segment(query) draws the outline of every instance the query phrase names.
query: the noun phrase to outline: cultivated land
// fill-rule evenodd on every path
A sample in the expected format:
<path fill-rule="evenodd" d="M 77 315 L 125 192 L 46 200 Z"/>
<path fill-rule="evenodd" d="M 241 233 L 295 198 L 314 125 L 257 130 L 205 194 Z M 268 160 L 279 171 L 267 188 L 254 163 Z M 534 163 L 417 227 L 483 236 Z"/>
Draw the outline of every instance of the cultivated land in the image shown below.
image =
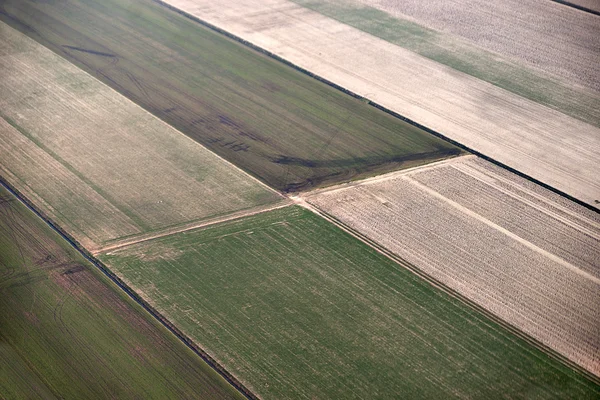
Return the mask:
<path fill-rule="evenodd" d="M 600 376 L 600 233 L 600 218 L 597 214 L 485 161 L 470 156 L 413 170 L 403 174 L 398 173 L 308 196 L 307 201 L 413 265 L 423 272 L 446 285 L 591 372 Z"/>
<path fill-rule="evenodd" d="M 294 191 L 423 163 L 455 155 L 459 152 L 457 148 L 431 135 L 266 56 L 212 31 L 189 19 L 154 2 L 146 0 L 128 0 L 39 2 L 31 0 L 6 0 L 1 2 L 0 18 L 79 66 L 220 155 L 280 190 Z"/>
<path fill-rule="evenodd" d="M 445 135 L 454 140 L 591 205 L 600 200 L 600 180 L 596 171 L 597 161 L 600 157 L 600 129 L 596 127 L 436 62 L 415 53 L 286 0 L 231 0 L 216 2 L 204 0 L 169 0 L 168 3 L 238 36 L 320 76 Z"/>
<path fill-rule="evenodd" d="M 68 62 L 0 21 L 0 174 L 87 248 L 91 250 L 108 241 L 207 218 L 275 201 L 281 198 L 278 194 L 164 123 Z"/>
<path fill-rule="evenodd" d="M 518 63 L 526 65 L 560 76 L 571 83 L 600 91 L 600 17 L 549 0 L 507 0 L 491 2 L 484 0 L 436 0 L 424 2 L 416 0 L 340 0 L 348 4 L 362 3 L 404 19 L 409 19 L 432 29 L 462 38 L 477 46 L 500 55 L 508 57 Z"/>
<path fill-rule="evenodd" d="M 600 387 L 454 298 L 441 291 L 322 218 L 300 207 L 292 206 L 270 212 L 137 244 L 100 256 L 112 269 L 261 398 L 270 399 L 295 398 L 392 398 L 403 397 L 426 398 L 513 398 L 526 394 L 532 398 L 591 398 L 600 395 Z"/>
<path fill-rule="evenodd" d="M 161 326 L 86 260 L 70 245 L 0 185 L 0 327 L 0 397 L 8 399 L 60 398 L 65 399 L 114 398 L 174 398 L 239 399 L 244 398 L 239 393 L 173 335 Z"/>
<path fill-rule="evenodd" d="M 600 126 L 600 92 L 544 72 L 527 64 L 479 47 L 466 39 L 425 27 L 398 13 L 386 13 L 387 8 L 380 4 L 379 9 L 357 1 L 344 0 L 292 0 L 293 2 L 362 31 L 409 50 L 429 59 L 483 80 L 508 91 L 554 109 L 598 127 Z M 570 25 L 562 25 L 559 19 L 546 19 L 546 23 L 558 24 L 557 30 L 564 30 L 564 26 L 577 26 L 579 31 L 587 31 L 570 18 Z M 519 22 L 517 18 L 512 19 L 509 25 L 505 17 L 503 21 L 509 26 L 519 25 L 522 30 L 529 26 Z M 452 18 L 452 21 L 464 24 L 465 18 Z M 504 2 L 496 2 L 491 6 L 498 7 Z M 529 43 L 530 48 L 540 46 Z M 592 66 L 587 65 L 588 68 L 595 68 L 597 63 Z M 557 40 L 559 44 L 566 40 Z M 585 47 L 587 43 L 578 43 Z M 576 44 L 572 49 L 579 48 Z"/>

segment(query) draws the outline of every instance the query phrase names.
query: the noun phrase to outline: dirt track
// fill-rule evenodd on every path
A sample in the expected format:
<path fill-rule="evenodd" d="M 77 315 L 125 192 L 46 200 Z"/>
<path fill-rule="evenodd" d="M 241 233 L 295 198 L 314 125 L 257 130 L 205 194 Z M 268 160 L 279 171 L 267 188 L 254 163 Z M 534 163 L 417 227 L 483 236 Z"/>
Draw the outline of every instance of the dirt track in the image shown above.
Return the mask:
<path fill-rule="evenodd" d="M 595 171 L 600 154 L 600 129 L 582 122 L 449 68 L 284 0 L 232 0 L 216 3 L 203 0 L 169 0 L 169 4 L 244 39 L 318 75 L 430 128 L 479 152 L 595 207 L 595 200 L 600 200 L 600 181 Z"/>

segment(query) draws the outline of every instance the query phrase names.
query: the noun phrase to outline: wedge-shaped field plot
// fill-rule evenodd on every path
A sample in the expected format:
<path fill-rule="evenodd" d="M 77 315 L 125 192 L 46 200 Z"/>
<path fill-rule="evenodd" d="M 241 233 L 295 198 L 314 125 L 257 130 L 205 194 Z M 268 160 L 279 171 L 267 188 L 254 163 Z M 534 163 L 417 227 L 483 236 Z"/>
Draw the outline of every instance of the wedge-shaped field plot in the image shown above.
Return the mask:
<path fill-rule="evenodd" d="M 134 245 L 103 255 L 101 259 L 259 397 L 266 399 L 328 398 L 334 399 L 449 398 L 513 398 L 526 394 L 536 398 L 589 398 L 600 395 L 600 387 L 586 378 L 450 295 L 437 288 L 324 219 L 298 206 L 290 207 Z"/>
<path fill-rule="evenodd" d="M 368 238 L 396 254 L 436 280 L 446 285 L 579 365 L 600 376 L 600 235 L 600 216 L 532 183 L 480 159 L 470 156 L 433 166 L 416 169 L 405 174 L 392 174 L 353 186 L 309 196 L 308 201 Z"/>
<path fill-rule="evenodd" d="M 6 0 L 0 4 L 0 18 L 76 64 L 194 139 L 277 189 L 295 191 L 444 158 L 457 154 L 457 148 L 367 104 L 209 29 L 155 2 L 146 0 L 123 0 L 41 2 L 30 0 Z"/>
<path fill-rule="evenodd" d="M 6 179 L 90 250 L 107 241 L 174 226 L 274 201 L 281 197 L 275 192 L 153 116 L 86 73 L 19 32 L 0 22 L 0 175 Z"/>
<path fill-rule="evenodd" d="M 242 399 L 240 394 L 187 347 L 129 298 L 43 221 L 0 185 L 0 397 L 8 399 L 73 399 L 124 398 L 163 399 L 167 398 Z"/>
<path fill-rule="evenodd" d="M 600 158 L 600 130 L 598 122 L 599 97 L 597 89 L 581 88 L 590 95 L 577 96 L 577 91 L 569 95 L 570 105 L 540 99 L 541 105 L 534 93 L 516 94 L 502 88 L 536 77 L 507 66 L 513 73 L 475 77 L 452 68 L 453 63 L 462 63 L 461 59 L 435 61 L 418 53 L 432 43 L 426 40 L 411 48 L 404 48 L 374 35 L 286 0 L 165 0 L 169 4 L 258 46 L 290 62 L 444 135 L 449 138 L 594 207 L 600 205 L 600 177 L 597 171 L 597 163 Z M 589 51 L 583 56 L 576 47 L 567 49 L 575 60 L 598 60 L 600 54 L 597 47 L 587 44 Z M 533 92 L 550 98 L 563 96 L 564 91 L 552 84 L 546 92 L 543 79 Z M 564 106 L 577 109 L 581 103 L 585 121 L 597 122 L 595 126 L 557 111 Z M 440 42 L 433 41 L 442 58 L 450 46 L 442 37 Z M 597 71 L 599 62 L 595 62 L 586 72 Z M 488 68 L 474 61 L 474 66 L 485 72 Z M 495 61 L 486 53 L 481 61 Z M 313 5 L 311 1 L 307 6 L 318 8 L 322 0 Z M 408 26 L 408 32 L 414 34 L 413 26 Z M 566 81 L 566 88 L 576 85 Z M 401 34 L 400 29 L 393 25 L 396 33 Z M 475 57 L 466 57 L 469 64 Z M 492 80 L 493 84 L 481 79 Z"/>

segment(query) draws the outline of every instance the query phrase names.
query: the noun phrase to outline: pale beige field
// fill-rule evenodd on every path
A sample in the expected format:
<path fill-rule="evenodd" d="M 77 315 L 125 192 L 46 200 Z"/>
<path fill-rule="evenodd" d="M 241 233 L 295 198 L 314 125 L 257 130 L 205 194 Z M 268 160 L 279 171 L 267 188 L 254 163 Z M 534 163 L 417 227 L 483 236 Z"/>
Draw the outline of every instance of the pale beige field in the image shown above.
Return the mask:
<path fill-rule="evenodd" d="M 180 133 L 63 59 L 4 24 L 0 22 L 0 174 L 90 250 L 116 239 L 150 232 L 276 201 L 282 197 L 273 191 Z"/>
<path fill-rule="evenodd" d="M 469 156 L 402 173 L 396 173 L 307 195 L 304 200 L 414 265 L 421 270 L 594 374 L 600 375 L 600 242 L 600 216 L 532 183 L 474 156 Z"/>
<path fill-rule="evenodd" d="M 284 58 L 291 62 L 445 135 L 450 138 L 592 205 L 600 198 L 600 180 L 595 170 L 600 154 L 600 129 L 455 70 L 285 0 L 228 0 L 216 3 L 205 0 L 169 0 L 168 3 Z"/>
<path fill-rule="evenodd" d="M 516 62 L 525 64 L 559 76 L 575 84 L 583 85 L 600 91 L 600 17 L 589 13 L 548 0 L 505 0 L 499 1 L 477 0 L 358 0 L 362 4 L 376 8 L 401 18 L 407 18 L 430 28 L 465 39 L 475 45 L 498 54 L 509 57 Z M 328 0 L 355 4 L 357 0 Z"/>

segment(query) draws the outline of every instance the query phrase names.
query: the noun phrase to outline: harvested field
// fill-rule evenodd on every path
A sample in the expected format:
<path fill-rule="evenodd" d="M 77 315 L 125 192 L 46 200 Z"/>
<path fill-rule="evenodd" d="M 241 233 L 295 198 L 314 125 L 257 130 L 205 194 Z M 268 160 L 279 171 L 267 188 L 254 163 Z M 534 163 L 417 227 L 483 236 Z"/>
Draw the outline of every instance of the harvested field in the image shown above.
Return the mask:
<path fill-rule="evenodd" d="M 487 82 L 518 95 L 554 109 L 600 128 L 600 92 L 575 84 L 570 80 L 552 75 L 524 63 L 517 63 L 510 58 L 482 48 L 463 38 L 437 31 L 419 24 L 408 17 L 401 17 L 399 13 L 385 13 L 386 8 L 382 4 L 377 8 L 366 4 L 374 3 L 357 0 L 291 0 L 295 3 L 338 21 L 416 53 L 422 56 Z"/>
<path fill-rule="evenodd" d="M 176 128 L 275 188 L 286 191 L 296 191 L 446 158 L 460 153 L 456 147 L 266 56 L 210 30 L 172 10 L 148 0 L 128 0 L 39 2 L 32 0 L 3 0 L 1 4 L 0 18 L 84 69 Z"/>
<path fill-rule="evenodd" d="M 600 129 L 441 64 L 286 0 L 229 0 L 216 3 L 205 0 L 168 0 L 169 4 L 240 37 L 322 77 L 447 136 L 452 139 L 595 207 L 600 198 L 600 179 L 595 170 L 600 154 Z"/>
<path fill-rule="evenodd" d="M 420 270 L 491 312 L 594 374 L 600 376 L 600 238 L 600 216 L 559 196 L 480 159 L 470 156 L 414 170 L 314 194 L 307 197 L 307 201 L 412 264 Z"/>
<path fill-rule="evenodd" d="M 170 398 L 243 399 L 239 393 L 173 335 L 157 323 L 64 240 L 0 185 L 0 360 L 0 397 L 8 399 L 43 399 L 152 398 L 161 399 Z"/>
<path fill-rule="evenodd" d="M 0 21 L 0 174 L 90 250 L 109 241 L 276 201 L 281 198 L 278 194 L 175 130 L 68 62 Z"/>
<path fill-rule="evenodd" d="M 525 394 L 538 398 L 591 398 L 600 395 L 600 387 L 467 306 L 313 213 L 297 206 L 292 206 L 270 212 L 129 246 L 101 256 L 102 260 L 258 396 L 265 399 L 304 398 L 360 399 L 421 398 L 514 398 Z"/>
<path fill-rule="evenodd" d="M 424 2 L 417 0 L 341 0 L 349 4 L 359 2 L 386 12 L 403 19 L 407 18 L 432 29 L 462 38 L 477 46 L 500 55 L 508 57 L 518 63 L 528 65 L 561 77 L 573 84 L 582 85 L 600 92 L 600 17 L 549 0 L 505 0 L 492 2 L 484 0 L 437 0 Z"/>

